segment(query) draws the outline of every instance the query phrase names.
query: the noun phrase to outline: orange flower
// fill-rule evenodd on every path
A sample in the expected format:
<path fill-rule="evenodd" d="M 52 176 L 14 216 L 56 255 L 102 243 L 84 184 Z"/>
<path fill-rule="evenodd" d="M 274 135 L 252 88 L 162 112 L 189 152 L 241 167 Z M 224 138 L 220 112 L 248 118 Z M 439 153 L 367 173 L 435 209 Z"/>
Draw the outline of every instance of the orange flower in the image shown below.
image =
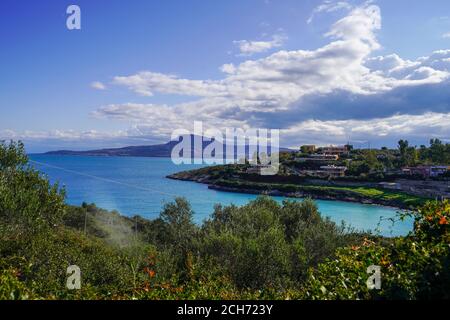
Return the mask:
<path fill-rule="evenodd" d="M 441 218 L 439 222 L 439 225 L 447 225 L 448 223 L 448 222 L 445 216 L 441 217 Z"/>
<path fill-rule="evenodd" d="M 150 269 L 151 268 L 145 267 L 144 270 L 152 279 L 154 277 L 156 273 L 155 271 Z"/>
<path fill-rule="evenodd" d="M 375 242 L 366 238 L 365 237 L 362 245 L 365 246 L 369 246 L 375 244 Z"/>

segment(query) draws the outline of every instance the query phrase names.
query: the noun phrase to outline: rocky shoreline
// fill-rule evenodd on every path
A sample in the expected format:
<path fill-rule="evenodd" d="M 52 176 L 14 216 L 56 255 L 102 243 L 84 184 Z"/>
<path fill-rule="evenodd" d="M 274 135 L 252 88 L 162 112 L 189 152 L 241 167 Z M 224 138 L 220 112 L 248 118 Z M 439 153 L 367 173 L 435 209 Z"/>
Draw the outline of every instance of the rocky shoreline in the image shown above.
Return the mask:
<path fill-rule="evenodd" d="M 207 184 L 209 189 L 226 192 L 252 194 L 287 197 L 290 198 L 303 198 L 307 197 L 318 200 L 323 200 L 340 201 L 365 204 L 372 205 L 376 205 L 400 209 L 401 210 L 407 210 L 412 208 L 398 201 L 389 201 L 382 199 L 373 198 L 358 196 L 351 196 L 346 193 L 329 195 L 331 194 L 320 194 L 309 192 L 300 191 L 294 192 L 286 192 L 274 189 L 275 190 L 260 190 L 248 188 L 239 188 L 219 185 L 210 180 L 208 176 L 194 176 L 188 172 L 182 172 L 167 176 L 167 178 L 175 180 L 195 182 L 198 183 Z"/>
<path fill-rule="evenodd" d="M 278 191 L 280 190 L 263 191 L 248 189 L 242 189 L 223 186 L 213 185 L 208 185 L 209 189 L 226 192 L 240 193 L 265 195 L 274 196 L 278 196 L 290 198 L 304 198 L 308 197 L 317 200 L 322 200 L 339 201 L 357 203 L 371 205 L 375 205 L 382 206 L 404 210 L 411 209 L 403 205 L 396 202 L 382 201 L 382 200 L 366 198 L 360 198 L 345 196 L 341 196 L 319 195 L 310 193 L 302 192 L 289 193 Z"/>

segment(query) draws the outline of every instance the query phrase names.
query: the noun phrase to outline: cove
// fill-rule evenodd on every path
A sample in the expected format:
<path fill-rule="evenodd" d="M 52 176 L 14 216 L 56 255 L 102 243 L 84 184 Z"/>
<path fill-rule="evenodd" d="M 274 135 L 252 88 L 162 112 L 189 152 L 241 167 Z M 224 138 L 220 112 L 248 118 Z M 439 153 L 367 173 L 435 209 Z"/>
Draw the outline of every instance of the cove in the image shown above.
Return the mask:
<path fill-rule="evenodd" d="M 170 202 L 177 196 L 185 197 L 191 204 L 195 214 L 194 218 L 196 223 L 200 223 L 209 217 L 213 211 L 214 205 L 218 203 L 225 205 L 233 204 L 238 205 L 243 205 L 256 198 L 256 195 L 237 193 L 230 193 L 208 189 L 206 185 L 190 182 L 167 179 L 167 175 L 181 171 L 199 168 L 203 165 L 176 165 L 168 158 L 113 157 L 30 155 L 34 167 L 48 175 L 49 179 L 53 182 L 58 182 L 66 187 L 67 195 L 67 203 L 79 206 L 83 202 L 94 203 L 98 206 L 110 210 L 116 210 L 125 215 L 140 215 L 149 219 L 157 218 L 164 204 Z M 394 218 L 397 214 L 398 209 L 385 207 L 338 201 L 317 200 L 318 207 L 323 216 L 328 216 L 332 220 L 338 223 L 343 221 L 359 230 L 375 230 L 378 226 L 381 234 L 387 236 L 395 236 L 404 235 L 412 230 L 412 220 L 397 222 L 392 226 L 392 222 L 386 219 Z M 273 197 L 278 201 L 282 201 L 284 197 Z M 291 199 L 295 201 L 303 201 L 300 199 Z"/>

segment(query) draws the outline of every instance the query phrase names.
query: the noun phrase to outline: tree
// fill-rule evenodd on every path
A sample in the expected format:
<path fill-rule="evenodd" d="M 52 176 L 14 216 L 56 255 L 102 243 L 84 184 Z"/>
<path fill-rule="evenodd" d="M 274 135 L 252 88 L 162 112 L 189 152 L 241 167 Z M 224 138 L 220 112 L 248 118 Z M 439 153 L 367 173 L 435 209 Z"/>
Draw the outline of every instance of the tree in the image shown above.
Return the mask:
<path fill-rule="evenodd" d="M 114 248 L 109 246 L 99 238 L 95 239 L 77 230 L 87 208 L 80 208 L 79 214 L 70 218 L 66 216 L 68 210 L 64 201 L 64 191 L 58 188 L 58 185 L 51 185 L 47 178 L 30 166 L 22 142 L 0 143 L 0 270 L 6 270 L 6 273 L 0 271 L 0 297 L 20 295 L 23 288 L 27 289 L 25 295 L 32 293 L 37 298 L 66 298 L 84 294 L 91 294 L 94 290 L 107 296 L 113 290 L 119 291 L 130 287 L 128 267 L 122 263 L 123 259 Z M 75 264 L 83 270 L 83 289 L 76 293 L 67 291 L 65 284 L 67 267 Z M 64 222 L 72 224 L 74 228 L 65 227 Z"/>
<path fill-rule="evenodd" d="M 431 139 L 430 142 L 430 154 L 432 162 L 436 164 L 444 164 L 446 161 L 446 147 L 442 142 L 442 141 L 436 138 L 437 139 Z"/>
<path fill-rule="evenodd" d="M 406 150 L 409 146 L 409 142 L 406 140 L 402 140 L 404 139 L 400 140 L 399 139 L 398 146 L 400 153 L 400 155 L 403 156 L 406 154 Z"/>
<path fill-rule="evenodd" d="M 418 159 L 418 156 L 417 151 L 415 147 L 409 146 L 409 142 L 406 140 L 401 140 L 398 142 L 398 146 L 400 153 L 400 165 L 403 166 L 411 166 L 415 165 Z"/>
<path fill-rule="evenodd" d="M 367 154 L 366 155 L 366 160 L 365 160 L 367 164 L 370 169 L 368 170 L 371 172 L 378 172 L 383 171 L 383 166 L 377 158 L 374 150 L 369 150 Z"/>
<path fill-rule="evenodd" d="M 186 275 L 186 265 L 192 250 L 193 250 L 193 244 L 197 230 L 197 228 L 193 222 L 193 212 L 189 203 L 185 198 L 176 198 L 174 202 L 166 204 L 160 214 L 160 219 L 166 224 L 167 228 L 166 242 L 165 245 L 168 249 L 173 251 L 173 253 L 177 258 L 178 269 L 184 278 Z"/>
<path fill-rule="evenodd" d="M 365 161 L 351 161 L 351 162 L 348 168 L 348 174 L 352 176 L 358 176 L 369 173 L 371 168 L 370 168 L 369 164 Z"/>
<path fill-rule="evenodd" d="M 257 288 L 281 286 L 290 271 L 290 261 L 291 251 L 285 237 L 284 228 L 278 217 L 279 205 L 273 200 L 267 197 L 261 197 L 242 207 L 231 206 L 224 208 L 220 206 L 216 206 L 213 220 L 206 223 L 203 230 L 204 236 L 200 249 L 204 257 L 209 257 L 232 278 L 235 284 L 241 288 Z"/>
<path fill-rule="evenodd" d="M 11 226 L 16 225 L 32 230 L 36 230 L 41 227 L 53 227 L 60 224 L 65 213 L 65 202 L 64 204 L 65 192 L 57 184 L 51 185 L 49 181 L 41 174 L 32 167 L 28 165 L 28 158 L 24 149 L 24 145 L 20 142 L 11 142 L 7 144 L 3 142 L 0 145 L 0 219 Z"/>
<path fill-rule="evenodd" d="M 170 242 L 174 243 L 183 248 L 187 250 L 188 244 L 194 235 L 196 230 L 196 226 L 193 222 L 193 212 L 189 203 L 185 198 L 176 198 L 174 202 L 166 204 L 160 214 L 160 219 L 167 224 L 168 228 Z"/>
<path fill-rule="evenodd" d="M 405 237 L 393 238 L 388 245 L 366 239 L 358 245 L 338 250 L 337 258 L 319 265 L 315 270 L 310 273 L 309 278 L 304 287 L 305 293 L 303 298 L 316 299 L 335 299 L 339 300 L 350 299 L 389 299 L 393 300 L 404 299 L 412 300 L 419 299 L 450 299 L 450 252 L 448 248 L 450 244 L 450 205 L 448 201 L 439 202 L 435 201 L 427 203 L 415 213 L 404 213 L 400 217 L 411 216 L 415 217 L 414 231 Z M 372 265 L 380 266 L 382 277 L 382 285 L 380 290 L 369 290 L 366 282 L 368 278 L 367 268 Z"/>

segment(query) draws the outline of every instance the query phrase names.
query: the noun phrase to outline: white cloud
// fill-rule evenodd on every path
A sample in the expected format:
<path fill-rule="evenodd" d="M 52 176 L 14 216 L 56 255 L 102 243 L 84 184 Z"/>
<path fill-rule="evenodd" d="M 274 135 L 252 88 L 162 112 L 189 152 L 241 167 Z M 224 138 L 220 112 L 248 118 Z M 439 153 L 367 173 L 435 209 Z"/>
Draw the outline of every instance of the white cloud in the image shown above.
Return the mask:
<path fill-rule="evenodd" d="M 177 76 L 147 71 L 128 76 L 115 77 L 114 82 L 119 85 L 124 85 L 138 94 L 150 96 L 157 93 L 196 96 L 198 100 L 171 106 L 139 105 L 128 104 L 103 107 L 98 110 L 97 116 L 115 119 L 127 120 L 147 125 L 152 124 L 155 132 L 167 132 L 169 128 L 189 125 L 195 120 L 202 120 L 212 126 L 253 126 L 259 123 L 261 114 L 275 122 L 284 113 L 307 115 L 303 109 L 305 99 L 312 97 L 322 97 L 339 92 L 345 92 L 356 97 L 361 96 L 382 96 L 395 90 L 417 86 L 443 83 L 449 79 L 449 66 L 450 50 L 437 51 L 428 57 L 421 57 L 415 61 L 405 60 L 395 54 L 384 56 L 372 57 L 380 45 L 375 34 L 381 27 L 381 16 L 379 8 L 374 5 L 364 5 L 355 8 L 344 17 L 333 24 L 325 36 L 332 39 L 328 44 L 315 50 L 279 51 L 261 59 L 248 60 L 237 65 L 225 63 L 221 68 L 225 78 L 217 80 L 197 80 L 185 79 Z M 408 112 L 408 101 L 404 102 L 403 108 L 395 111 L 403 114 Z M 318 104 L 317 109 L 328 115 L 332 110 L 327 111 Z M 280 127 L 285 127 L 279 120 Z M 361 110 L 351 110 L 356 113 Z M 382 103 L 374 99 L 375 103 Z"/>
<path fill-rule="evenodd" d="M 11 130 L 4 130 L 0 132 L 0 139 L 25 140 L 45 140 L 52 139 L 64 141 L 91 140 L 100 140 L 116 138 L 124 136 L 126 134 L 125 131 L 106 132 L 101 132 L 94 130 L 78 131 L 80 130 L 60 130 L 40 131 L 36 131 L 26 130 L 22 132 L 19 132 Z"/>
<path fill-rule="evenodd" d="M 344 10 L 342 9 L 348 10 L 352 9 L 352 7 L 348 2 L 344 1 L 337 1 L 339 2 L 331 1 L 324 1 L 322 4 L 315 8 L 310 16 L 307 21 L 308 24 L 312 23 L 313 20 L 317 14 L 324 12 L 331 13 L 329 12 L 334 12 L 340 10 Z"/>
<path fill-rule="evenodd" d="M 197 103 L 193 104 L 189 103 L 181 104 L 173 106 L 146 104 L 127 103 L 125 104 L 116 104 L 104 106 L 93 112 L 92 116 L 101 119 L 106 119 L 123 121 L 127 123 L 132 123 L 135 127 L 145 131 L 148 135 L 169 136 L 175 128 L 181 128 L 190 130 L 194 121 L 202 121 L 206 129 L 211 128 L 237 127 L 244 128 L 248 127 L 245 121 L 229 119 L 230 120 L 223 119 L 217 114 L 202 111 L 208 106 Z"/>
<path fill-rule="evenodd" d="M 376 36 L 374 31 L 381 29 L 381 15 L 379 7 L 374 5 L 373 5 L 354 8 L 350 14 L 336 22 L 331 29 L 326 35 L 327 36 L 333 37 L 344 40 L 350 40 L 357 39 L 369 45 L 371 50 L 378 49 L 380 46 L 377 41 Z"/>
<path fill-rule="evenodd" d="M 380 28 L 381 20 L 379 9 L 375 5 L 356 8 L 345 17 L 334 24 L 326 36 L 335 39 L 328 44 L 315 50 L 279 51 L 264 58 L 255 60 L 248 60 L 238 65 L 227 64 L 222 66 L 221 70 L 226 74 L 222 80 L 194 80 L 148 71 L 141 72 L 134 75 L 115 77 L 114 82 L 120 85 L 124 85 L 141 95 L 151 96 L 156 93 L 174 94 L 196 96 L 202 98 L 215 99 L 209 103 L 211 109 L 215 109 L 214 103 L 221 99 L 227 99 L 227 103 L 219 101 L 220 106 L 227 104 L 244 109 L 256 111 L 266 111 L 283 110 L 289 105 L 310 94 L 324 94 L 337 90 L 346 90 L 351 92 L 369 94 L 391 89 L 397 85 L 393 80 L 386 81 L 385 77 L 377 73 L 372 73 L 370 69 L 365 66 L 364 62 L 379 45 L 376 39 L 375 32 Z"/>
<path fill-rule="evenodd" d="M 153 96 L 154 92 L 169 94 L 175 94 L 197 96 L 209 96 L 226 95 L 226 88 L 219 81 L 203 80 L 195 80 L 183 79 L 176 76 L 147 71 L 144 71 L 137 74 L 129 76 L 118 76 L 114 78 L 114 83 L 117 84 L 126 86 L 137 93 L 144 96 Z"/>
<path fill-rule="evenodd" d="M 205 129 L 232 127 L 245 129 L 251 127 L 281 127 L 282 145 L 293 145 L 310 142 L 315 143 L 345 143 L 349 137 L 353 140 L 392 140 L 408 137 L 450 137 L 450 96 L 448 88 L 450 81 L 450 50 L 438 50 L 427 56 L 412 60 L 405 59 L 394 53 L 376 57 L 377 50 L 381 47 L 377 37 L 382 21 L 380 10 L 377 5 L 365 4 L 355 8 L 345 1 L 327 1 L 313 11 L 311 22 L 315 14 L 340 10 L 349 10 L 347 14 L 333 24 L 325 35 L 329 43 L 312 50 L 280 50 L 259 59 L 249 57 L 244 62 L 223 64 L 220 69 L 223 73 L 222 79 L 189 79 L 181 76 L 151 71 L 144 71 L 134 74 L 113 77 L 113 85 L 126 87 L 137 94 L 150 97 L 159 94 L 166 94 L 196 97 L 185 102 L 172 105 L 144 103 L 120 103 L 103 106 L 92 113 L 93 118 L 122 122 L 127 129 L 111 132 L 65 130 L 16 132 L 11 130 L 0 131 L 0 139 L 23 139 L 34 141 L 52 140 L 73 142 L 80 141 L 130 141 L 137 138 L 147 141 L 154 137 L 166 142 L 173 129 L 180 128 L 190 129 L 195 121 L 203 121 Z M 236 41 L 242 54 L 250 55 L 282 46 L 284 38 L 280 34 L 267 41 Z M 90 87 L 100 90 L 107 89 L 103 82 L 95 81 Z"/>
<path fill-rule="evenodd" d="M 390 117 L 365 120 L 344 120 L 336 121 L 306 120 L 281 130 L 282 146 L 294 146 L 309 143 L 321 144 L 340 143 L 351 141 L 385 141 L 391 145 L 400 138 L 417 139 L 436 137 L 446 140 L 450 140 L 450 113 L 437 113 L 430 112 L 420 115 L 395 115 Z M 136 140 L 167 142 L 170 137 L 172 130 L 162 123 L 171 119 L 174 114 L 168 115 L 163 112 L 154 115 L 151 111 L 153 106 L 139 105 L 117 105 L 103 108 L 101 112 L 103 116 L 115 118 L 120 112 L 125 114 L 132 110 L 143 117 L 150 116 L 152 120 L 146 124 L 134 124 L 126 130 L 111 132 L 100 132 L 93 130 L 88 131 L 60 130 L 37 132 L 32 131 L 16 132 L 9 130 L 0 131 L 0 139 L 18 139 L 32 142 L 41 141 L 50 141 L 54 140 L 72 143 L 77 141 L 104 142 L 120 141 L 126 144 Z M 210 128 L 223 129 L 231 125 L 223 122 L 212 125 L 208 121 L 204 127 L 204 131 Z M 188 131 L 192 131 L 193 122 L 186 121 L 183 125 L 181 122 L 177 128 L 184 128 Z M 248 126 L 242 126 L 243 129 L 248 129 Z"/>
<path fill-rule="evenodd" d="M 450 38 L 450 32 L 448 33 L 446 33 L 441 36 L 446 39 Z"/>
<path fill-rule="evenodd" d="M 243 40 L 239 40 L 232 42 L 239 48 L 240 54 L 238 55 L 245 56 L 250 56 L 256 53 L 260 53 L 265 52 L 271 49 L 281 47 L 287 39 L 287 36 L 283 34 L 277 34 L 272 36 L 272 39 L 268 41 L 257 41 Z"/>
<path fill-rule="evenodd" d="M 373 56 L 380 47 L 376 34 L 381 27 L 381 14 L 378 6 L 367 4 L 354 8 L 344 17 L 333 24 L 325 36 L 330 39 L 328 44 L 314 50 L 279 51 L 259 59 L 249 59 L 239 64 L 224 64 L 220 69 L 223 73 L 223 79 L 189 79 L 174 75 L 150 71 L 144 71 L 126 76 L 116 76 L 112 83 L 128 88 L 139 95 L 152 96 L 159 93 L 197 97 L 189 102 L 165 105 L 127 103 L 102 106 L 92 114 L 97 118 L 121 121 L 133 127 L 118 134 L 125 135 L 168 137 L 174 128 L 190 128 L 194 121 L 203 121 L 206 128 L 277 126 L 282 129 L 282 140 L 295 143 L 304 138 L 304 142 L 338 142 L 328 140 L 347 140 L 348 136 L 359 137 L 394 138 L 398 135 L 408 135 L 449 136 L 448 124 L 450 108 L 443 94 L 428 97 L 422 93 L 429 88 L 445 87 L 450 79 L 450 50 L 435 51 L 429 56 L 413 60 L 404 59 L 396 54 Z M 311 98 L 332 97 L 337 94 L 341 100 L 316 100 Z M 318 12 L 338 10 L 331 6 Z M 420 99 L 414 94 L 415 90 L 421 93 Z M 345 106 L 352 106 L 352 110 L 345 110 Z M 361 114 L 360 118 L 355 118 L 354 114 Z"/>
<path fill-rule="evenodd" d="M 319 144 L 338 143 L 346 142 L 349 138 L 354 141 L 379 141 L 381 140 L 392 143 L 401 138 L 419 139 L 435 137 L 439 137 L 447 141 L 450 137 L 450 113 L 433 113 L 431 112 L 420 115 L 395 115 L 391 117 L 366 120 L 319 121 L 313 120 L 304 121 L 281 132 L 285 139 L 293 145 L 298 145 L 312 141 Z"/>
<path fill-rule="evenodd" d="M 105 90 L 106 88 L 106 87 L 103 83 L 98 81 L 95 81 L 90 84 L 91 88 L 98 90 Z"/>
<path fill-rule="evenodd" d="M 235 66 L 232 64 L 225 64 L 221 66 L 220 70 L 225 73 L 231 74 L 235 72 L 236 70 Z"/>

